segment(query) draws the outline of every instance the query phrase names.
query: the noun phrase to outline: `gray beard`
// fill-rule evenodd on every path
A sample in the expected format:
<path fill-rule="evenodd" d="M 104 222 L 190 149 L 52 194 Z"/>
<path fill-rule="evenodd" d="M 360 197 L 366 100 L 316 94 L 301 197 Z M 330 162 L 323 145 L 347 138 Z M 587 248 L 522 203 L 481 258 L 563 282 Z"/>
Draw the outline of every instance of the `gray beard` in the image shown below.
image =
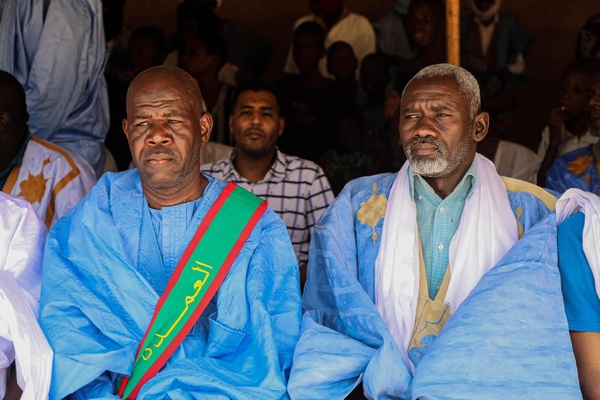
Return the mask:
<path fill-rule="evenodd" d="M 459 142 L 454 154 L 450 154 L 441 146 L 437 140 L 433 139 L 418 139 L 411 143 L 407 147 L 406 155 L 411 168 L 415 173 L 427 178 L 442 178 L 448 176 L 456 170 L 465 159 L 468 153 L 470 138 L 466 136 L 463 141 Z M 413 156 L 412 151 L 412 145 L 421 142 L 425 142 L 435 145 L 439 154 L 433 158 L 422 158 Z"/>
<path fill-rule="evenodd" d="M 448 161 L 444 154 L 431 159 L 410 159 L 410 165 L 413 172 L 425 177 L 441 177 L 448 168 Z"/>

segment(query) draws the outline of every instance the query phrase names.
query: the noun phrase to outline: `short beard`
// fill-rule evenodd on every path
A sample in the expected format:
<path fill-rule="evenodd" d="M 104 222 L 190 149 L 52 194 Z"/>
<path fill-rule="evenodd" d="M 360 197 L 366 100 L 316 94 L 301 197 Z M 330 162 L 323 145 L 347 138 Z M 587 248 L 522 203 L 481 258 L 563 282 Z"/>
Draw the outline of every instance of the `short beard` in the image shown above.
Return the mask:
<path fill-rule="evenodd" d="M 451 152 L 444 148 L 437 139 L 429 137 L 418 137 L 407 143 L 406 150 L 407 159 L 413 172 L 428 178 L 444 178 L 456 171 L 466 158 L 468 154 L 471 139 L 470 135 L 466 135 L 457 145 L 455 149 Z M 414 156 L 412 150 L 415 144 L 427 143 L 434 146 L 439 154 L 432 158 Z"/>

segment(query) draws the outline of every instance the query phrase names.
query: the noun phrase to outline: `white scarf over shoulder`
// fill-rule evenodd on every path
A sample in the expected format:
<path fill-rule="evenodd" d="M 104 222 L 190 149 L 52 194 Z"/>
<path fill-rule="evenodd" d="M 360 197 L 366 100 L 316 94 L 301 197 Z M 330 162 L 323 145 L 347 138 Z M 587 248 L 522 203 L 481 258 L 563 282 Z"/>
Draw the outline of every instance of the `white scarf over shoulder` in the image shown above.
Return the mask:
<path fill-rule="evenodd" d="M 566 191 L 556 203 L 556 209 L 557 227 L 568 217 L 582 211 L 585 215 L 585 219 L 583 233 L 583 249 L 594 278 L 596 292 L 600 299 L 600 252 L 598 248 L 598 244 L 600 240 L 600 197 L 590 192 L 583 191 L 579 189 L 572 188 Z"/>
<path fill-rule="evenodd" d="M 459 227 L 451 241 L 449 251 L 449 265 L 451 278 L 445 300 L 452 312 L 462 303 L 484 274 L 494 266 L 518 240 L 518 232 L 514 214 L 511 208 L 506 188 L 493 163 L 477 153 L 475 161 L 477 169 L 477 181 L 471 196 L 466 200 Z M 409 365 L 413 367 L 406 353 L 413 330 L 419 291 L 420 267 L 416 206 L 410 194 L 408 167 L 408 161 L 400 171 L 390 191 L 382 232 L 382 240 L 376 262 L 375 281 L 376 305 L 391 333 Z"/>

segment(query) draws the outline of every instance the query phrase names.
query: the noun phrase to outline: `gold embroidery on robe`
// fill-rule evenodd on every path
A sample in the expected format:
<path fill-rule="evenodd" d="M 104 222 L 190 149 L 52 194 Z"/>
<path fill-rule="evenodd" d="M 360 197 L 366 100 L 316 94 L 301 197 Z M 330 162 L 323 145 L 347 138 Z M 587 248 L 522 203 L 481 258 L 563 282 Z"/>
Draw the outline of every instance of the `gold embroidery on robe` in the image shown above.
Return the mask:
<path fill-rule="evenodd" d="M 382 220 L 385 215 L 387 203 L 387 199 L 384 193 L 378 195 L 375 193 L 377 189 L 377 185 L 375 182 L 372 187 L 373 194 L 371 196 L 366 202 L 362 202 L 358 211 L 356 217 L 360 222 L 362 224 L 366 224 L 371 227 L 373 231 L 372 238 L 373 242 L 376 242 L 378 235 L 375 231 L 375 227 L 381 218 Z"/>

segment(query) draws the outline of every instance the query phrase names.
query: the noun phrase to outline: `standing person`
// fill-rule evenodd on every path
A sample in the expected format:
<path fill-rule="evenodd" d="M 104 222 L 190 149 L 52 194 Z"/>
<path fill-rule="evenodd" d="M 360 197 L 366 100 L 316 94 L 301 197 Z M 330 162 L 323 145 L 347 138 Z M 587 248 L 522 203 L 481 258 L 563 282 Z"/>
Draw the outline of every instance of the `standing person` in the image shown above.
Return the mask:
<path fill-rule="evenodd" d="M 49 228 L 72 208 L 92 187 L 96 181 L 94 172 L 85 160 L 47 141 L 32 136 L 28 124 L 29 116 L 23 87 L 15 77 L 4 71 L 0 72 L 0 130 L 0 191 L 28 201 L 32 206 L 38 216 Z"/>
<path fill-rule="evenodd" d="M 52 361 L 52 352 L 37 322 L 39 302 L 43 251 L 47 230 L 26 201 L 0 193 L 0 308 L 2 312 L 0 316 L 0 397 L 6 400 L 13 399 L 33 400 L 40 399 L 47 399 L 50 384 Z M 10 365 L 16 361 L 17 369 Z"/>
<path fill-rule="evenodd" d="M 369 398 L 513 398 L 517 396 L 544 398 L 575 398 L 579 392 L 575 364 L 569 343 L 566 320 L 560 312 L 562 305 L 556 261 L 556 248 L 554 220 L 538 229 L 532 227 L 552 211 L 555 199 L 542 189 L 526 182 L 500 178 L 493 163 L 476 153 L 476 145 L 487 135 L 489 115 L 480 111 L 480 89 L 474 77 L 462 68 L 446 64 L 437 64 L 423 69 L 407 84 L 401 100 L 400 135 L 408 160 L 398 173 L 377 175 L 351 181 L 319 220 L 312 239 L 303 303 L 305 314 L 288 387 L 291 398 L 343 398 L 362 381 L 361 391 Z M 552 349 L 552 362 L 548 361 L 548 349 Z M 514 357 L 527 361 L 515 364 Z"/>
<path fill-rule="evenodd" d="M 344 0 L 307 0 L 311 13 L 300 18 L 294 23 L 294 30 L 303 23 L 309 21 L 314 21 L 320 24 L 324 28 L 326 33 L 325 40 L 325 48 L 328 49 L 331 44 L 337 41 L 344 41 L 351 45 L 360 65 L 363 58 L 367 55 L 376 51 L 376 38 L 374 30 L 367 18 L 363 16 L 350 11 L 344 6 Z M 285 73 L 291 74 L 299 71 L 298 65 L 292 54 L 293 44 L 290 48 L 284 69 Z M 322 74 L 327 77 L 329 76 L 326 66 L 326 60 L 323 54 L 320 60 L 319 67 Z"/>
<path fill-rule="evenodd" d="M 235 398 L 280 398 L 284 396 L 294 347 L 299 333 L 300 294 L 297 262 L 284 225 L 264 201 L 233 184 L 227 184 L 200 172 L 200 149 L 207 142 L 212 126 L 211 114 L 202 112 L 203 99 L 196 81 L 187 73 L 174 67 L 160 66 L 143 71 L 132 82 L 127 95 L 127 118 L 123 124 L 137 169 L 105 175 L 82 202 L 49 232 L 44 257 L 41 304 L 41 325 L 55 353 L 50 399 L 61 399 L 69 395 L 79 398 L 124 398 L 153 399 L 186 394 L 197 398 L 207 395 Z"/>
<path fill-rule="evenodd" d="M 276 144 L 284 129 L 285 121 L 281 114 L 278 91 L 275 86 L 265 81 L 250 81 L 239 86 L 233 96 L 232 107 L 233 112 L 230 118 L 229 127 L 235 140 L 236 146 L 229 159 L 201 166 L 203 171 L 225 181 L 233 182 L 268 201 L 269 205 L 282 219 L 286 225 L 300 266 L 303 283 L 310 241 L 314 226 L 322 214 L 334 198 L 330 185 L 321 168 L 314 162 L 285 154 L 279 151 Z"/>
<path fill-rule="evenodd" d="M 103 27 L 103 3 L 99 0 L 71 0 L 73 1 L 31 2 L 11 1 L 2 8 L 2 18 L 0 22 L 0 35 L 3 39 L 0 49 L 0 69 L 16 77 L 25 89 L 29 116 L 29 128 L 32 135 L 78 154 L 94 169 L 97 179 L 105 172 L 106 161 L 104 143 L 109 127 L 109 110 L 106 83 L 103 75 L 107 52 Z M 122 2 L 113 1 L 109 8 L 122 6 Z"/>

